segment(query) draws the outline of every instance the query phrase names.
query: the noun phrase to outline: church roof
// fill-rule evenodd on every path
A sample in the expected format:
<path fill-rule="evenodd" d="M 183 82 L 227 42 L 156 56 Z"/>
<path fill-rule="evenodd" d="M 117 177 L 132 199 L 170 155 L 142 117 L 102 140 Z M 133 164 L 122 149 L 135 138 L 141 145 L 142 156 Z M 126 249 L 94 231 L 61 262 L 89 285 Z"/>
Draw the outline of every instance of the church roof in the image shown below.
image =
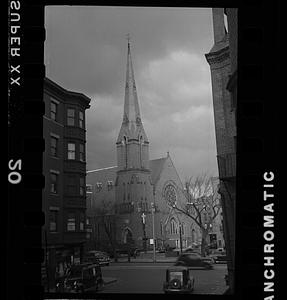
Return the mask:
<path fill-rule="evenodd" d="M 159 178 L 165 162 L 167 158 L 168 157 L 164 157 L 162 158 L 151 160 L 149 162 L 149 166 L 151 171 L 152 181 L 154 183 L 156 183 Z"/>
<path fill-rule="evenodd" d="M 104 168 L 93 170 L 87 171 L 87 184 L 96 184 L 97 182 L 105 184 L 109 181 L 113 181 L 114 184 L 116 179 L 117 166 L 113 166 L 111 167 Z M 151 171 L 152 183 L 156 183 L 160 177 L 160 175 L 167 157 L 162 157 L 164 158 L 154 159 L 149 161 L 149 167 Z"/>

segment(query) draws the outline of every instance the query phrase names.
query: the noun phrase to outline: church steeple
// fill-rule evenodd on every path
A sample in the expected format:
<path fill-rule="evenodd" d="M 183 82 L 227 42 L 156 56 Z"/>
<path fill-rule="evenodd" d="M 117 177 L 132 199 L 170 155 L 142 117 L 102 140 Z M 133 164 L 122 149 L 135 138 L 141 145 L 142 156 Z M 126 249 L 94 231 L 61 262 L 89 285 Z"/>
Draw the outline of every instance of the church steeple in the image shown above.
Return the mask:
<path fill-rule="evenodd" d="M 132 124 L 136 125 L 136 123 L 140 121 L 140 113 L 138 100 L 134 75 L 132 60 L 131 55 L 130 45 L 130 41 L 128 40 L 127 66 L 126 71 L 125 95 L 124 112 L 124 119 L 123 121 L 127 122 L 128 120 L 130 127 Z"/>
<path fill-rule="evenodd" d="M 148 145 L 149 143 L 142 124 L 137 93 L 132 61 L 131 52 L 130 39 L 128 38 L 127 60 L 126 75 L 123 119 L 121 127 L 117 140 L 118 166 L 125 169 L 134 168 L 148 168 Z"/>

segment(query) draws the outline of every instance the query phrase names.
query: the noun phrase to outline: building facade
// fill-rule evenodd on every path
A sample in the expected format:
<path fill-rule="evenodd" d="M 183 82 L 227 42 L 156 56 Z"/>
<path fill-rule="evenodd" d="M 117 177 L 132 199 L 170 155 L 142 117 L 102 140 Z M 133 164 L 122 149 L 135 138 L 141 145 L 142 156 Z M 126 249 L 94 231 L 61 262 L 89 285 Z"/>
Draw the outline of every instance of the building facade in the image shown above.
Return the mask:
<path fill-rule="evenodd" d="M 46 256 L 44 265 L 49 282 L 49 286 L 52 287 L 54 283 L 56 273 L 63 274 L 65 265 L 80 262 L 83 250 L 83 246 L 86 240 L 85 222 L 86 218 L 86 158 L 85 146 L 86 140 L 85 117 L 85 110 L 89 108 L 90 99 L 83 94 L 67 91 L 46 77 L 44 83 L 44 92 L 45 114 L 43 120 L 43 136 L 45 140 L 45 151 L 43 157 L 43 173 L 45 177 L 45 185 L 42 196 L 42 207 L 45 214 L 45 224 L 43 228 L 42 241 Z"/>
<path fill-rule="evenodd" d="M 235 247 L 235 211 L 236 189 L 236 117 L 237 91 L 237 9 L 233 8 L 213 8 L 212 11 L 213 16 L 214 44 L 210 52 L 206 54 L 206 58 L 210 66 L 212 83 L 213 102 L 215 126 L 218 168 L 219 172 L 220 186 L 219 191 L 221 195 L 221 203 L 223 211 L 223 226 L 228 258 L 228 266 L 229 286 L 231 291 L 233 291 L 234 285 L 234 269 Z"/>

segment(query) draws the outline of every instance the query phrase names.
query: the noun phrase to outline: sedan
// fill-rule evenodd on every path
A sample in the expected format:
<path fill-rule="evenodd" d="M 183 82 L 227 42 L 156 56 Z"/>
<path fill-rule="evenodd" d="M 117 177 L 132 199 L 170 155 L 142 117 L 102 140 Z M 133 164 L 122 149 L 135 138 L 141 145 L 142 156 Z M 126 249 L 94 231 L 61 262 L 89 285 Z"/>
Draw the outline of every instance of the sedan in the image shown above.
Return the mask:
<path fill-rule="evenodd" d="M 208 269 L 213 269 L 213 267 L 210 259 L 206 258 L 206 259 L 199 254 L 197 253 L 184 253 L 179 256 L 175 264 L 177 266 L 199 267 L 201 268 Z"/>
<path fill-rule="evenodd" d="M 215 251 L 214 253 L 209 256 L 215 264 L 216 263 L 226 263 L 227 261 L 227 256 L 225 251 Z"/>

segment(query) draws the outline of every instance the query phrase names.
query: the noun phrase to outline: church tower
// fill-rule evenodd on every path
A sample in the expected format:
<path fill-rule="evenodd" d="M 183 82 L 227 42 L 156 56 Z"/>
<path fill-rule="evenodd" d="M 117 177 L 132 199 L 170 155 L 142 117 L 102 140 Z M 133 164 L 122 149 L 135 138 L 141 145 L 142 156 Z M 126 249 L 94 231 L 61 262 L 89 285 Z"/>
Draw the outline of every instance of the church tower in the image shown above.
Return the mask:
<path fill-rule="evenodd" d="M 148 169 L 149 157 L 149 144 L 141 119 L 136 87 L 133 68 L 130 47 L 130 43 L 128 40 L 127 66 L 126 75 L 125 91 L 124 110 L 122 123 L 116 144 L 117 146 L 117 160 L 118 170 L 137 169 Z"/>
<path fill-rule="evenodd" d="M 145 221 L 143 215 L 150 210 L 151 204 L 153 201 L 153 188 L 151 180 L 151 172 L 149 168 L 149 142 L 142 123 L 134 75 L 131 53 L 130 41 L 128 40 L 126 75 L 125 90 L 123 119 L 116 143 L 117 153 L 116 199 L 115 212 L 118 217 L 118 228 L 121 232 L 117 238 L 123 243 L 142 243 L 148 233 L 143 227 Z M 147 215 L 147 220 L 150 218 Z"/>

